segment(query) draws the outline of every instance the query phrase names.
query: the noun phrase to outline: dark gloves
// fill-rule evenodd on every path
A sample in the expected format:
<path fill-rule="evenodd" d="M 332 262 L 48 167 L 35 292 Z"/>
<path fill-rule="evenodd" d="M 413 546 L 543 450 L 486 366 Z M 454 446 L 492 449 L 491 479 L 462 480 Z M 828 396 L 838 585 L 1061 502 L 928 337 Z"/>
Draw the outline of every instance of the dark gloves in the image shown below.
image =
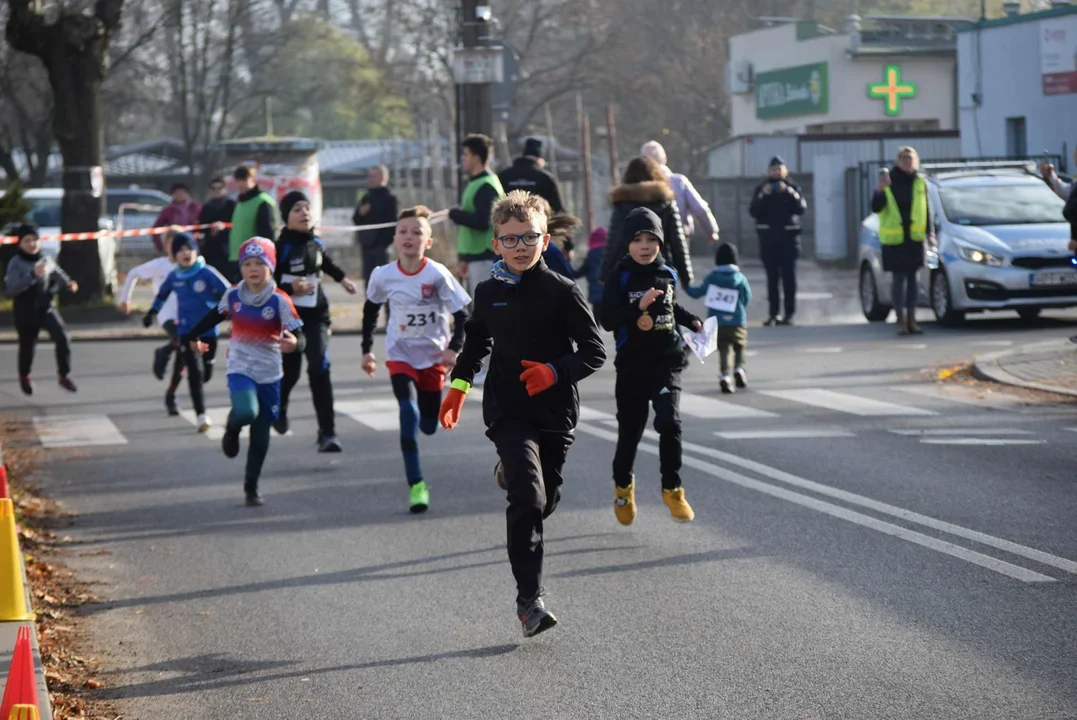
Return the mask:
<path fill-rule="evenodd" d="M 155 321 L 156 317 L 158 313 L 154 310 L 150 310 L 143 318 L 142 323 L 145 328 L 149 328 Z"/>

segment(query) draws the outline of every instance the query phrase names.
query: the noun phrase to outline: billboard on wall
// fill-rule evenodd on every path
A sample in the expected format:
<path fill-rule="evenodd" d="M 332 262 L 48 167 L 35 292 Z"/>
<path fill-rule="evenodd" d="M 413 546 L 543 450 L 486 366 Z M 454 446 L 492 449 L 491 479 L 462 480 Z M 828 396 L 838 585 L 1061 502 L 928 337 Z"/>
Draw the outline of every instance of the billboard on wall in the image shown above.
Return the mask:
<path fill-rule="evenodd" d="M 815 114 L 824 114 L 829 111 L 827 66 L 825 62 L 757 73 L 755 78 L 756 92 L 756 118 L 766 119 Z"/>
<path fill-rule="evenodd" d="M 1040 40 L 1041 70 L 1043 91 L 1044 95 L 1055 95 L 1077 93 L 1077 15 L 1068 15 L 1040 21 Z"/>

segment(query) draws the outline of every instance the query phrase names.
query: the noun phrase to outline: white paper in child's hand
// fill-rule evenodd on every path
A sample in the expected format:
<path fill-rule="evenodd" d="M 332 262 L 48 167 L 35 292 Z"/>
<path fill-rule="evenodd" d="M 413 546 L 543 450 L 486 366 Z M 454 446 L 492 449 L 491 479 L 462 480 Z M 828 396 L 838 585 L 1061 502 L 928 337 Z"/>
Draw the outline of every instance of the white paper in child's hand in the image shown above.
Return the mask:
<path fill-rule="evenodd" d="M 682 326 L 681 333 L 685 343 L 699 359 L 701 363 L 705 362 L 705 358 L 716 351 L 717 347 L 718 324 L 717 318 L 712 316 L 706 319 L 700 332 L 693 331 Z"/>

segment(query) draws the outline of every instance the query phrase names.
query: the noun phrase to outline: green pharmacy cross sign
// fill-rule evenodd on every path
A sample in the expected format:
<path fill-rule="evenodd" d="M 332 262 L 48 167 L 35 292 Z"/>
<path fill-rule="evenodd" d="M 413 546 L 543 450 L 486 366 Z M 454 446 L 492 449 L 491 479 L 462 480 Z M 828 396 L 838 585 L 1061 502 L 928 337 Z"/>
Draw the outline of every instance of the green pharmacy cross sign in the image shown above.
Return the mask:
<path fill-rule="evenodd" d="M 901 102 L 903 98 L 913 98 L 917 96 L 917 87 L 914 83 L 902 82 L 901 77 L 900 67 L 896 65 L 886 65 L 884 72 L 884 82 L 876 84 L 868 84 L 868 94 L 871 99 L 883 99 L 885 115 L 896 116 L 901 114 Z"/>

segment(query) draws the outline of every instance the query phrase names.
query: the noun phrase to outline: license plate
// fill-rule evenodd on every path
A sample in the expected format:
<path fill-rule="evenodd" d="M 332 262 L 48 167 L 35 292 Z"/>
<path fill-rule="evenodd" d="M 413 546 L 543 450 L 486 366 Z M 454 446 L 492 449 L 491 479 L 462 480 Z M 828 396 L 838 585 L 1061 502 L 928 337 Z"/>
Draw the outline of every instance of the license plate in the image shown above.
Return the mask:
<path fill-rule="evenodd" d="M 1077 272 L 1053 272 L 1049 273 L 1036 273 L 1030 274 L 1030 285 L 1035 286 L 1060 286 L 1077 285 Z"/>

